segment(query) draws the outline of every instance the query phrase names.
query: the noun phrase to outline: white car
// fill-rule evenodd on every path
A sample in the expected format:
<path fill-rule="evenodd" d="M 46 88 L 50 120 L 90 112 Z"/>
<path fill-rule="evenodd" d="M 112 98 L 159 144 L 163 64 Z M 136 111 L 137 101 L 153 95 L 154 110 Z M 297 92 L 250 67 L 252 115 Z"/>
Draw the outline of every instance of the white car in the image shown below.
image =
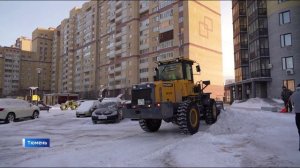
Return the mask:
<path fill-rule="evenodd" d="M 15 119 L 30 117 L 34 119 L 39 117 L 39 113 L 40 111 L 39 107 L 28 102 L 23 100 L 17 99 L 3 98 L 5 99 L 0 99 L 0 120 L 7 122 L 5 123 L 10 123 L 15 121 Z"/>
<path fill-rule="evenodd" d="M 82 116 L 89 117 L 93 114 L 92 113 L 95 109 L 98 103 L 98 102 L 101 103 L 98 100 L 87 100 L 83 102 L 82 101 L 79 107 L 77 108 L 76 112 L 76 116 L 77 118 Z"/>

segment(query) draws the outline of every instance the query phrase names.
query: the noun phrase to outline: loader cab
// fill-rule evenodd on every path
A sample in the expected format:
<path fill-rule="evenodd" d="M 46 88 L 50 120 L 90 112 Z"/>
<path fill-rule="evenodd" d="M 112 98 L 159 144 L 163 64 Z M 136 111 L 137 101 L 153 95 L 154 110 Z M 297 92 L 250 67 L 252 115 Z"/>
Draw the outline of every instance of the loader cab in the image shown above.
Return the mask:
<path fill-rule="evenodd" d="M 193 75 L 192 66 L 194 63 L 195 62 L 190 60 L 184 59 L 176 59 L 174 60 L 166 61 L 162 62 L 158 62 L 158 67 L 154 70 L 156 70 L 156 73 L 155 80 L 162 81 L 166 81 L 183 80 L 187 80 L 193 82 L 194 82 Z M 200 67 L 198 64 L 196 68 L 197 72 L 200 72 Z"/>

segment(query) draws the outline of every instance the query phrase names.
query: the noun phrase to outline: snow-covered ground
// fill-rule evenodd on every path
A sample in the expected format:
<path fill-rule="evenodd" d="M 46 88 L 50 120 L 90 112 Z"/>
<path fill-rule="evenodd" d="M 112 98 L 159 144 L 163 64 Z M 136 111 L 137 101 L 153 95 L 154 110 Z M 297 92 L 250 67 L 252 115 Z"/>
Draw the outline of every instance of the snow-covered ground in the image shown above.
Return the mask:
<path fill-rule="evenodd" d="M 45 166 L 63 167 L 72 166 L 96 167 L 117 166 L 135 166 L 160 167 L 164 166 L 189 167 L 199 166 L 203 167 L 212 166 L 232 167 L 261 166 L 300 167 L 300 153 L 298 150 L 298 136 L 296 127 L 294 114 L 286 113 L 278 113 L 256 110 L 243 109 L 240 107 L 251 107 L 266 104 L 256 103 L 252 100 L 248 102 L 240 103 L 239 108 L 229 107 L 220 114 L 218 121 L 214 125 L 208 126 L 202 121 L 198 133 L 191 136 L 181 135 L 177 126 L 169 123 L 163 123 L 159 131 L 155 133 L 147 133 L 141 130 L 137 122 L 126 119 L 116 124 L 101 124 L 93 125 L 90 118 L 76 118 L 75 111 L 60 111 L 58 107 L 51 108 L 50 112 L 42 111 L 39 119 L 22 121 L 11 124 L 0 124 L 0 166 L 7 167 L 24 166 L 22 167 Z M 50 138 L 50 148 L 38 148 L 30 149 L 22 147 L 22 138 Z"/>

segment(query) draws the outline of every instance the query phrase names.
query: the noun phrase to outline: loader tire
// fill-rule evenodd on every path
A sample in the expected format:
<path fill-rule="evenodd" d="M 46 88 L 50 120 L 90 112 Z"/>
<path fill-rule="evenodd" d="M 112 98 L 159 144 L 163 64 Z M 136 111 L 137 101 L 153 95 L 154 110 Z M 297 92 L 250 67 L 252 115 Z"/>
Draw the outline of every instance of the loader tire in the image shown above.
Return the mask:
<path fill-rule="evenodd" d="M 188 134 L 192 134 L 190 135 L 197 133 L 199 128 L 200 122 L 200 116 L 198 108 L 191 100 L 187 100 L 180 103 L 180 104 L 177 111 L 177 121 L 182 134 Z"/>
<path fill-rule="evenodd" d="M 67 110 L 67 105 L 66 104 L 62 104 L 60 107 L 61 110 L 64 111 L 62 110 Z"/>
<path fill-rule="evenodd" d="M 143 119 L 139 120 L 140 127 L 145 131 L 148 132 L 154 132 L 158 131 L 161 125 L 162 120 L 158 119 Z"/>
<path fill-rule="evenodd" d="M 207 107 L 206 112 L 206 116 L 205 120 L 206 124 L 210 125 L 215 123 L 217 121 L 218 111 L 215 100 L 212 99 L 209 107 Z"/>

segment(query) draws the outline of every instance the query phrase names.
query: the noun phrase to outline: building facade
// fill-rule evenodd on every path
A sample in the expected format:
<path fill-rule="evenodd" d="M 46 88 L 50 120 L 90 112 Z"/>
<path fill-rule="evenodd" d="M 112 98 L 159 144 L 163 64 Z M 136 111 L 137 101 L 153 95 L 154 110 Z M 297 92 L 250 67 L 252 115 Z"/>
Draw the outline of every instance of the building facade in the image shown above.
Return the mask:
<path fill-rule="evenodd" d="M 34 52 L 37 58 L 33 61 L 36 61 L 37 65 L 37 66 L 34 70 L 38 76 L 38 83 L 37 87 L 39 87 L 40 95 L 46 94 L 47 93 L 51 93 L 51 74 L 52 54 L 52 46 L 54 33 L 55 29 L 53 28 L 47 28 L 49 29 L 41 28 L 36 28 L 32 33 L 32 52 Z"/>
<path fill-rule="evenodd" d="M 70 11 L 70 17 L 62 21 L 59 27 L 60 35 L 60 53 L 53 56 L 60 60 L 56 66 L 61 73 L 60 77 L 61 81 L 57 84 L 58 92 L 72 92 L 79 93 L 81 97 L 98 97 L 99 90 L 106 88 L 110 96 L 115 96 L 122 93 L 126 98 L 130 98 L 131 89 L 132 85 L 144 82 L 152 82 L 157 61 L 182 57 L 188 58 L 194 60 L 201 65 L 202 70 L 201 75 L 195 75 L 195 80 L 211 80 L 211 86 L 209 86 L 207 91 L 213 93 L 213 97 L 223 98 L 223 86 L 221 40 L 220 2 L 210 1 L 180 1 L 176 0 L 162 1 L 131 1 L 93 1 L 87 2 L 80 8 L 75 8 Z M 57 42 L 52 45 L 57 47 Z"/>
<path fill-rule="evenodd" d="M 299 47 L 299 29 L 296 27 L 299 26 L 299 12 L 300 2 L 296 1 L 279 0 L 275 1 L 257 0 L 247 0 L 243 1 L 233 0 L 232 3 L 233 21 L 234 43 L 235 77 L 235 83 L 226 85 L 225 87 L 226 97 L 232 101 L 235 99 L 239 100 L 258 97 L 267 98 L 280 98 L 281 87 L 284 85 L 294 91 L 295 85 L 300 82 L 300 75 L 296 73 L 299 67 Z"/>
<path fill-rule="evenodd" d="M 39 87 L 38 92 L 39 96 L 50 92 L 51 78 L 52 41 L 54 29 L 51 28 L 47 29 L 38 28 L 32 32 L 32 44 L 31 40 L 25 37 L 18 38 L 15 45 L 11 47 L 0 47 L 0 97 L 15 96 L 24 96 L 29 95 L 29 87 Z"/>

